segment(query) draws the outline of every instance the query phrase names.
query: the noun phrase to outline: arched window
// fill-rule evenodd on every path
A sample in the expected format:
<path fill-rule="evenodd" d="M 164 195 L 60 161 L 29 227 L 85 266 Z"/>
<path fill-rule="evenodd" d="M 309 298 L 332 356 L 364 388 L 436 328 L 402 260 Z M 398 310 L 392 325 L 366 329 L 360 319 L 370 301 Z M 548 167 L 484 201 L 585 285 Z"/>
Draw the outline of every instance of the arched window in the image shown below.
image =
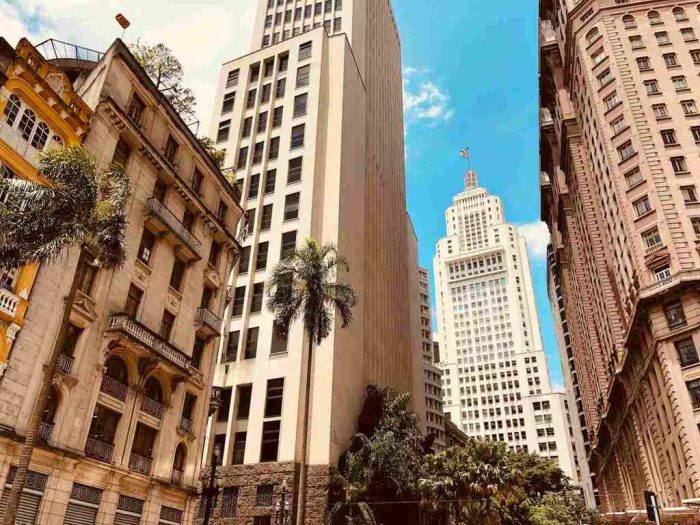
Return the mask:
<path fill-rule="evenodd" d="M 158 402 L 162 404 L 163 398 L 162 388 L 159 381 L 154 377 L 149 377 L 145 383 L 144 388 L 144 395 L 150 399 Z"/>
<path fill-rule="evenodd" d="M 18 130 L 22 136 L 25 140 L 29 140 L 31 136 L 36 123 L 36 116 L 33 110 L 26 108 L 21 118 L 18 126 Z"/>
<path fill-rule="evenodd" d="M 590 44 L 596 39 L 599 34 L 599 30 L 596 28 L 592 28 L 586 35 L 586 39 L 588 43 L 589 44 Z"/>
<path fill-rule="evenodd" d="M 39 122 L 37 126 L 33 136 L 31 142 L 32 147 L 39 149 L 43 149 L 48 139 L 49 133 L 49 129 L 47 125 L 43 122 Z"/>
<path fill-rule="evenodd" d="M 658 11 L 653 10 L 648 12 L 648 18 L 651 24 L 654 25 L 663 23 L 661 19 L 660 15 Z"/>
<path fill-rule="evenodd" d="M 63 147 L 64 143 L 62 139 L 57 135 L 53 135 L 52 137 L 51 146 L 54 147 Z"/>
<path fill-rule="evenodd" d="M 631 15 L 628 14 L 623 16 L 622 20 L 625 28 L 628 29 L 636 28 L 637 27 L 635 18 Z"/>
<path fill-rule="evenodd" d="M 185 468 L 187 454 L 187 450 L 184 444 L 181 443 L 177 446 L 173 462 L 173 467 L 171 477 L 171 482 L 175 484 L 180 484 L 182 481 L 183 475 Z"/>
<path fill-rule="evenodd" d="M 105 364 L 105 370 L 104 375 L 124 385 L 128 385 L 128 374 L 126 366 L 123 360 L 117 356 L 111 356 Z"/>
<path fill-rule="evenodd" d="M 687 15 L 685 11 L 682 7 L 675 7 L 673 10 L 673 14 L 676 21 L 684 21 L 688 19 Z"/>
<path fill-rule="evenodd" d="M 15 121 L 21 107 L 21 102 L 18 96 L 12 93 L 4 109 L 4 114 L 6 122 L 11 126 L 13 125 Z"/>

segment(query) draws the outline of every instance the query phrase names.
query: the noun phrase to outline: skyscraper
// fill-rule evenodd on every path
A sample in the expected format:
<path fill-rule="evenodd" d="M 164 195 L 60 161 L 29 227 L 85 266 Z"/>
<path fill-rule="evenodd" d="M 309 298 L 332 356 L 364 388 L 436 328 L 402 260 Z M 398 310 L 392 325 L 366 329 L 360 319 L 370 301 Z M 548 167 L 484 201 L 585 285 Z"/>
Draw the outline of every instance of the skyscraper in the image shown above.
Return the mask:
<path fill-rule="evenodd" d="M 277 493 L 284 477 L 293 485 L 301 456 L 300 432 L 303 415 L 305 345 L 301 323 L 294 324 L 286 341 L 273 336 L 272 317 L 264 308 L 266 277 L 285 251 L 310 237 L 322 243 L 333 242 L 350 261 L 350 272 L 340 277 L 358 289 L 360 297 L 351 327 L 335 331 L 314 350 L 308 462 L 313 498 L 308 501 L 306 521 L 321 522 L 326 504 L 321 489 L 327 484 L 329 465 L 335 465 L 354 432 L 366 385 L 372 382 L 409 393 L 414 383 L 414 356 L 420 356 L 418 293 L 413 294 L 417 271 L 405 199 L 401 65 L 399 37 L 389 0 L 330 0 L 315 3 L 299 0 L 260 0 L 251 53 L 222 65 L 211 133 L 218 145 L 226 150 L 225 165 L 233 167 L 242 189 L 249 222 L 242 257 L 233 279 L 230 328 L 214 381 L 222 390 L 222 403 L 212 427 L 213 441 L 221 450 L 223 501 L 214 514 L 222 518 L 237 504 L 238 516 L 260 514 L 254 503 Z"/>
<path fill-rule="evenodd" d="M 552 232 L 551 280 L 559 288 L 556 317 L 568 342 L 571 383 L 590 445 L 588 459 L 604 511 L 644 508 L 644 490 L 654 490 L 663 507 L 682 507 L 685 501 L 700 496 L 700 365 L 698 354 L 700 256 L 697 240 L 700 233 L 698 128 L 696 99 L 700 94 L 700 47 L 696 44 L 700 23 L 697 2 L 637 1 L 616 2 L 541 0 L 540 42 L 541 168 L 542 217 Z"/>
<path fill-rule="evenodd" d="M 441 341 L 441 364 L 445 410 L 452 422 L 469 435 L 508 443 L 512 449 L 533 452 L 557 461 L 566 475 L 575 478 L 566 411 L 562 394 L 552 392 L 547 364 L 541 340 L 525 241 L 513 225 L 506 223 L 500 199 L 479 186 L 476 173 L 470 170 L 465 177 L 465 190 L 456 195 L 446 213 L 447 236 L 438 241 L 434 261 L 434 271 L 438 324 Z"/>

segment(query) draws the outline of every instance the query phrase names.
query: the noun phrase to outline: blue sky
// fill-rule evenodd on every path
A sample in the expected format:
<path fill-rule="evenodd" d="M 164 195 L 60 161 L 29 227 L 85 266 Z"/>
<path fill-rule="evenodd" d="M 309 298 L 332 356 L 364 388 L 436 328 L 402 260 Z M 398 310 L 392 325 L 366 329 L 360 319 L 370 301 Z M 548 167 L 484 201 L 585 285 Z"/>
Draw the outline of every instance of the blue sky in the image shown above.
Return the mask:
<path fill-rule="evenodd" d="M 407 90 L 410 99 L 421 96 L 441 109 L 419 118 L 411 116 L 411 109 L 407 109 L 407 168 L 408 206 L 419 240 L 420 263 L 431 270 L 435 243 L 445 233 L 444 212 L 454 194 L 463 189 L 464 160 L 458 156 L 459 149 L 468 145 L 472 155 L 472 167 L 478 171 L 480 184 L 503 199 L 508 221 L 517 224 L 531 224 L 539 221 L 538 154 L 538 115 L 537 8 L 535 2 L 483 2 L 475 0 L 439 0 L 439 9 L 426 9 L 425 2 L 393 1 L 402 41 L 403 65 L 409 72 Z M 530 257 L 544 343 L 550 362 L 553 384 L 562 385 L 561 372 L 547 295 L 545 261 L 541 256 L 543 241 L 540 235 L 538 257 Z"/>

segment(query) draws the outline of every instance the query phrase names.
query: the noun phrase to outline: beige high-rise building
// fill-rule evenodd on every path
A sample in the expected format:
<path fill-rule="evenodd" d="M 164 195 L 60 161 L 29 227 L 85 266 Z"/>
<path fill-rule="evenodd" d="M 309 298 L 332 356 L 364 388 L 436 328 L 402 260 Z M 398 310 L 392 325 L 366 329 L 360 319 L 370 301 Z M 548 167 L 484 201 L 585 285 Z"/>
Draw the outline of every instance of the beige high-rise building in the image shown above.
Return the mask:
<path fill-rule="evenodd" d="M 371 382 L 411 393 L 414 383 L 414 356 L 420 360 L 418 274 L 412 229 L 406 215 L 400 42 L 389 0 L 329 0 L 313 3 L 306 0 L 255 0 L 258 6 L 251 53 L 222 65 L 210 134 L 226 152 L 225 166 L 232 166 L 242 187 L 248 222 L 242 257 L 233 279 L 229 332 L 216 369 L 215 385 L 222 390 L 223 402 L 212 425 L 211 452 L 217 445 L 221 450 L 219 474 L 223 489 L 214 516 L 216 520 L 235 517 L 242 523 L 253 516 L 268 520 L 284 477 L 296 491 L 295 473 L 301 460 L 301 426 L 303 414 L 306 348 L 301 323 L 296 323 L 285 341 L 273 336 L 272 317 L 265 307 L 266 281 L 285 251 L 299 245 L 307 238 L 338 244 L 339 251 L 350 259 L 350 272 L 339 276 L 359 290 L 359 299 L 350 328 L 337 329 L 314 350 L 309 444 L 309 497 L 306 514 L 308 523 L 320 523 L 324 518 L 329 467 L 336 465 L 355 430 L 366 386 Z"/>
<path fill-rule="evenodd" d="M 74 143 L 65 130 L 78 120 L 65 108 L 88 109 L 92 117 L 82 131 L 85 147 L 94 154 L 101 169 L 113 161 L 123 165 L 132 183 L 127 216 L 125 265 L 117 270 L 98 269 L 91 264 L 93 257 L 77 248 L 38 270 L 21 330 L 14 340 L 0 387 L 0 479 L 3 487 L 0 514 L 4 511 L 27 426 L 41 385 L 43 369 L 51 354 L 74 276 L 78 281 L 66 342 L 61 351 L 49 404 L 42 416 L 39 437 L 20 504 L 18 522 L 44 525 L 133 524 L 192 524 L 195 513 L 213 370 L 226 298 L 226 278 L 240 253 L 234 234 L 242 214 L 237 193 L 166 99 L 157 89 L 120 39 L 105 54 L 50 40 L 34 48 L 24 39 L 7 67 L 14 80 L 3 87 L 0 101 L 3 135 L 0 145 L 5 149 L 7 137 L 35 180 L 38 145 L 29 139 L 50 123 L 55 142 Z"/>
<path fill-rule="evenodd" d="M 544 0 L 540 2 L 542 216 L 552 232 L 551 272 L 560 291 L 561 309 L 569 340 L 572 383 L 590 443 L 588 461 L 605 512 L 644 508 L 643 491 L 655 491 L 663 507 L 684 507 L 700 496 L 700 364 L 696 348 L 700 341 L 700 257 L 698 239 L 700 232 L 700 173 L 698 108 L 700 49 L 700 14 L 697 2 L 681 1 Z"/>
<path fill-rule="evenodd" d="M 512 450 L 531 452 L 555 460 L 569 477 L 577 481 L 566 410 L 563 394 L 552 391 L 548 366 L 542 343 L 525 240 L 514 226 L 506 222 L 501 200 L 478 185 L 476 172 L 468 171 L 465 178 L 465 190 L 455 195 L 452 204 L 445 212 L 446 236 L 438 241 L 434 261 L 434 273 L 438 326 L 441 342 L 442 387 L 446 414 L 457 427 L 470 436 L 507 443 Z"/>

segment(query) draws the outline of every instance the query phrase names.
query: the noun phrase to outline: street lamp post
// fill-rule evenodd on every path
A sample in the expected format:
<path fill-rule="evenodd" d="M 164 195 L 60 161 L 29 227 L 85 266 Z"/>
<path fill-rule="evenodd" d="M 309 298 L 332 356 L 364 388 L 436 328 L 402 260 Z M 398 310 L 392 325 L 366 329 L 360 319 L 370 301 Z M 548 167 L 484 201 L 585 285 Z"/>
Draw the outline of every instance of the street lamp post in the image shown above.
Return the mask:
<path fill-rule="evenodd" d="M 217 496 L 218 490 L 216 486 L 216 469 L 221 453 L 220 444 L 215 444 L 213 452 L 213 458 L 209 486 L 203 490 L 203 495 L 205 498 L 204 502 L 205 506 L 204 512 L 203 525 L 209 525 L 212 508 L 212 504 Z"/>
<path fill-rule="evenodd" d="M 282 485 L 282 491 L 275 505 L 275 525 L 289 525 L 291 522 L 292 511 L 291 513 L 291 495 L 287 492 L 288 488 L 286 479 L 284 479 Z"/>

